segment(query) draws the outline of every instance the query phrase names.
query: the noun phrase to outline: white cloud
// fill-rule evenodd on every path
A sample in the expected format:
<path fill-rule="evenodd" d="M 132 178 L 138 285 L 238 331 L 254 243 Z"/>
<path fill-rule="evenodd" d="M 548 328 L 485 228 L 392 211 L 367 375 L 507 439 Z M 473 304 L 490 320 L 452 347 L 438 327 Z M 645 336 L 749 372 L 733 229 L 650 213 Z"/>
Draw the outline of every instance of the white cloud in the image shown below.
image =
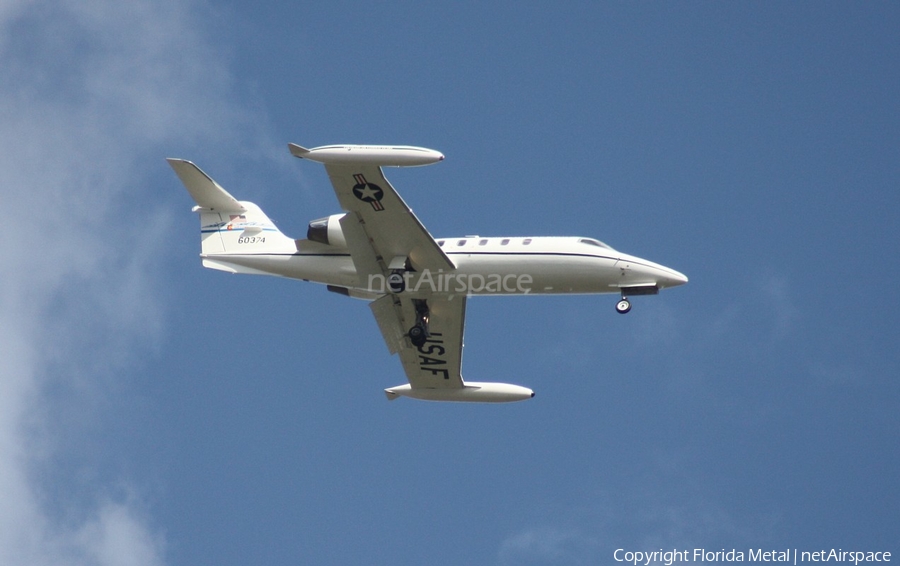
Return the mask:
<path fill-rule="evenodd" d="M 678 464 L 665 463 L 649 476 L 631 478 L 630 489 L 598 492 L 585 491 L 576 505 L 535 518 L 541 526 L 527 526 L 501 542 L 498 554 L 499 564 L 594 564 L 611 563 L 616 548 L 652 552 L 658 550 L 720 544 L 741 547 L 770 540 L 780 521 L 776 514 L 737 517 L 723 506 Z M 687 485 L 688 497 L 671 487 L 674 480 L 682 488 Z"/>
<path fill-rule="evenodd" d="M 575 530 L 550 527 L 536 527 L 526 529 L 504 540 L 501 545 L 499 555 L 502 564 L 551 564 L 555 563 L 566 564 L 586 564 L 591 562 L 588 558 L 596 553 L 597 540 L 587 536 Z"/>
<path fill-rule="evenodd" d="M 110 497 L 108 493 L 133 493 L 126 478 L 118 478 L 116 486 L 80 484 L 67 495 L 67 485 L 46 485 L 60 476 L 52 469 L 60 445 L 86 433 L 87 420 L 111 375 L 124 381 L 130 352 L 157 337 L 163 322 L 153 272 L 160 251 L 146 227 L 164 234 L 168 216 L 153 207 L 148 183 L 165 162 L 145 162 L 150 150 L 175 141 L 248 139 L 245 131 L 252 123 L 228 97 L 233 90 L 227 69 L 192 16 L 193 3 L 170 0 L 86 0 L 65 2 L 4 2 L 0 8 L 0 147 L 0 195 L 4 229 L 0 256 L 0 452 L 0 564 L 61 565 L 155 565 L 164 563 L 165 545 L 162 535 L 152 527 L 137 496 Z M 62 414 L 51 390 L 71 391 Z"/>
<path fill-rule="evenodd" d="M 75 555 L 92 564 L 124 566 L 141 566 L 163 564 L 160 555 L 164 545 L 159 536 L 151 534 L 140 518 L 130 506 L 106 501 L 99 509 L 95 517 L 82 525 L 75 534 L 72 540 Z"/>

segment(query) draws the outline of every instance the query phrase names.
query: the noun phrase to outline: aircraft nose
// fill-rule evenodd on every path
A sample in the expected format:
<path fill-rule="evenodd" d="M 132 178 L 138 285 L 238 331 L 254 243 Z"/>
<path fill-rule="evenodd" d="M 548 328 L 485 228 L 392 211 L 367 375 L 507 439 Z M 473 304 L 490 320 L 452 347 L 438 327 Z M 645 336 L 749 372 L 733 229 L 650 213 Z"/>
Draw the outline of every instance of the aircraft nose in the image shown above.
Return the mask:
<path fill-rule="evenodd" d="M 663 273 L 659 285 L 662 287 L 672 287 L 682 285 L 688 282 L 687 276 L 677 271 L 667 268 L 662 268 Z"/>
<path fill-rule="evenodd" d="M 679 286 L 688 282 L 688 277 L 677 271 L 656 263 L 637 257 L 622 254 L 616 265 L 622 270 L 623 280 L 634 286 L 639 286 L 643 284 L 664 288 Z"/>

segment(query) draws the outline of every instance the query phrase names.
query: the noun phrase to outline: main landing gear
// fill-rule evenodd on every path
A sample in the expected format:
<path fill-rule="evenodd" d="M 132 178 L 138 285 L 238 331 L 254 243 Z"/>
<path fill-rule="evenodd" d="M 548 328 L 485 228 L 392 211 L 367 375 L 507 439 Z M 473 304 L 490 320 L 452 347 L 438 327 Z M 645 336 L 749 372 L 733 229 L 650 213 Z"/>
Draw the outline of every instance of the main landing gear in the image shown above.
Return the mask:
<path fill-rule="evenodd" d="M 627 314 L 631 310 L 632 306 L 630 302 L 627 297 L 623 296 L 621 300 L 616 304 L 616 311 L 620 314 Z"/>
<path fill-rule="evenodd" d="M 416 324 L 409 329 L 408 335 L 413 346 L 420 347 L 425 344 L 429 336 L 428 325 L 430 312 L 426 300 L 420 299 L 413 299 L 413 303 L 416 311 Z"/>
<path fill-rule="evenodd" d="M 402 293 L 406 287 L 405 270 L 400 269 L 396 269 L 391 271 L 386 280 L 389 290 L 393 293 Z"/>

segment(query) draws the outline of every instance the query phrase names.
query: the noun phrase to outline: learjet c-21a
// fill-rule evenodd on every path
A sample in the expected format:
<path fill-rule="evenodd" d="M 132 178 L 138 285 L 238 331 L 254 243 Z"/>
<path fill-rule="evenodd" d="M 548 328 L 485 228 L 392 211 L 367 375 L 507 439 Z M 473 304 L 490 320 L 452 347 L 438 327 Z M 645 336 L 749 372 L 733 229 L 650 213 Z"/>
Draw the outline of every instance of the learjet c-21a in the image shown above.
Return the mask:
<path fill-rule="evenodd" d="M 188 160 L 167 159 L 197 204 L 193 210 L 200 214 L 202 266 L 232 273 L 275 275 L 324 284 L 328 290 L 368 301 L 390 353 L 399 355 L 409 383 L 384 390 L 389 400 L 400 396 L 437 401 L 504 402 L 532 398 L 533 390 L 518 385 L 463 381 L 461 370 L 465 313 L 468 296 L 620 293 L 616 311 L 623 314 L 632 309 L 628 296 L 657 294 L 661 289 L 685 284 L 688 277 L 667 267 L 617 251 L 596 239 L 576 237 L 466 237 L 434 239 L 383 175 L 382 166 L 423 166 L 445 159 L 440 152 L 419 147 L 338 145 L 308 149 L 289 143 L 292 155 L 324 164 L 343 212 L 310 222 L 306 239 L 293 239 L 283 235 L 255 203 L 239 201 Z"/>

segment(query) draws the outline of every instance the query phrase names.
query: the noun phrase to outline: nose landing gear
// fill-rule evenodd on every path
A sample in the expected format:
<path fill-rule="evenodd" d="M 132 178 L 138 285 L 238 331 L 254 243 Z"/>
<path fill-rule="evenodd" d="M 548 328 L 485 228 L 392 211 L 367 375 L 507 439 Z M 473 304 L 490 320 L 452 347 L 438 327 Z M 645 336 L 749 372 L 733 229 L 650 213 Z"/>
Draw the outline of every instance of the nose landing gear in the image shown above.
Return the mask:
<path fill-rule="evenodd" d="M 616 311 L 621 314 L 627 314 L 631 309 L 631 304 L 627 295 L 635 296 L 656 295 L 659 293 L 659 286 L 656 284 L 646 284 L 644 285 L 637 285 L 620 288 L 621 294 L 621 299 L 616 305 Z"/>
<path fill-rule="evenodd" d="M 616 304 L 616 311 L 620 314 L 627 314 L 631 310 L 632 306 L 630 302 L 624 295 L 621 300 Z"/>

